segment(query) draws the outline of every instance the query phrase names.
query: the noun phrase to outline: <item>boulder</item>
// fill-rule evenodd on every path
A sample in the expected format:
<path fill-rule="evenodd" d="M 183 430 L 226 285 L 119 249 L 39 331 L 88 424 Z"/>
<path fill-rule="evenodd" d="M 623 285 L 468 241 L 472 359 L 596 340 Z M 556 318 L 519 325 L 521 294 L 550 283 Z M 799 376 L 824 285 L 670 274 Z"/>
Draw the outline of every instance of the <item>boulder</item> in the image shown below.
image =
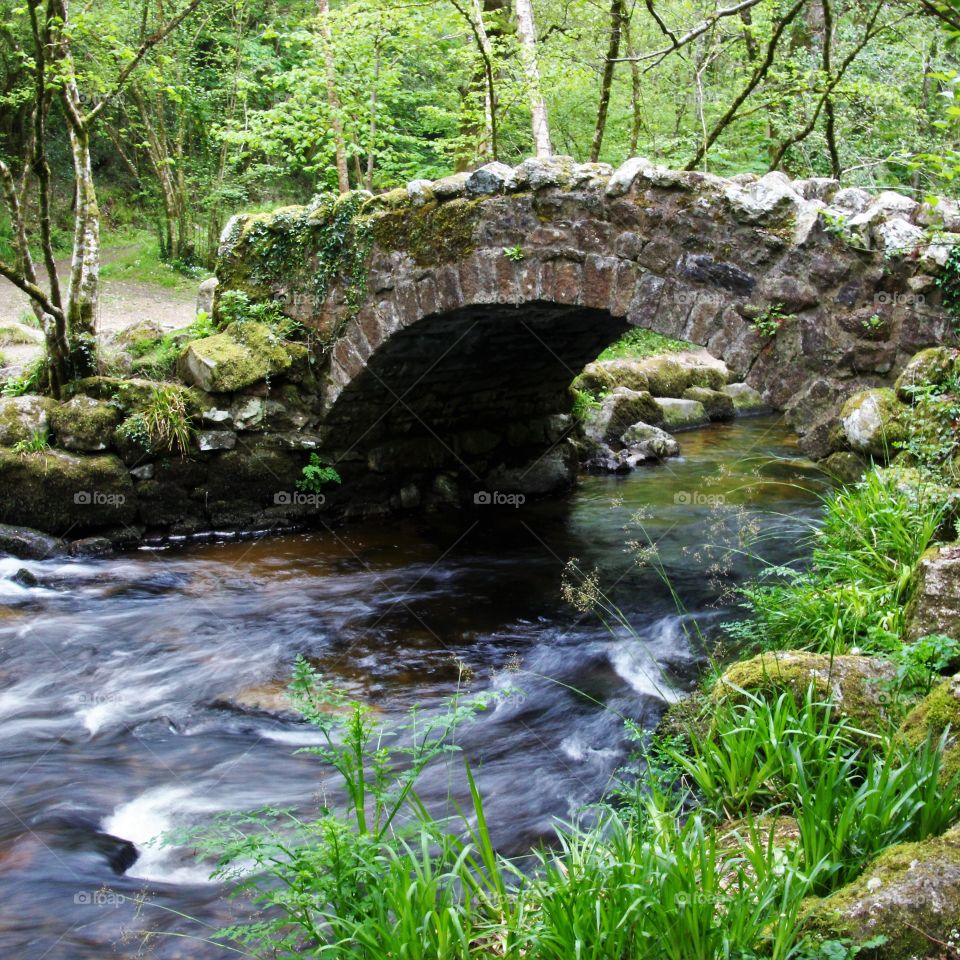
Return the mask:
<path fill-rule="evenodd" d="M 913 746 L 920 746 L 930 737 L 938 741 L 949 725 L 950 731 L 942 758 L 941 777 L 945 780 L 952 778 L 960 769 L 960 673 L 940 683 L 908 713 L 900 729 L 900 734 L 906 742 Z"/>
<path fill-rule="evenodd" d="M 831 454 L 819 463 L 819 467 L 839 482 L 845 484 L 852 484 L 860 481 L 869 467 L 869 463 L 859 455 L 848 451 L 839 451 Z"/>
<path fill-rule="evenodd" d="M 53 450 L 22 456 L 0 449 L 0 522 L 33 527 L 50 533 L 61 534 L 69 530 L 73 534 L 118 526 L 132 521 L 136 512 L 133 484 L 127 469 L 118 457 L 111 455 L 80 455 Z"/>
<path fill-rule="evenodd" d="M 646 367 L 642 361 L 627 359 L 617 359 L 589 365 L 584 372 L 594 367 L 598 367 L 604 372 L 600 375 L 609 378 L 610 386 L 606 389 L 611 389 L 618 386 L 626 387 L 632 390 L 645 391 L 649 389 L 649 380 Z"/>
<path fill-rule="evenodd" d="M 789 178 L 780 172 L 775 171 L 766 174 L 755 182 L 747 185 L 731 184 L 724 193 L 733 210 L 735 218 L 744 222 L 759 224 L 770 224 L 781 222 L 794 214 L 802 202 L 800 195 L 795 191 Z"/>
<path fill-rule="evenodd" d="M 622 441 L 631 453 L 640 453 L 652 458 L 661 459 L 680 455 L 680 446 L 677 440 L 664 430 L 646 423 L 639 422 L 630 426 L 622 436 Z"/>
<path fill-rule="evenodd" d="M 660 423 L 668 430 L 675 431 L 694 428 L 707 424 L 709 420 L 706 409 L 703 404 L 698 401 L 689 399 L 663 398 L 656 401 L 661 411 Z"/>
<path fill-rule="evenodd" d="M 582 425 L 583 434 L 588 440 L 601 444 L 619 442 L 624 432 L 632 425 L 638 422 L 659 422 L 663 416 L 660 406 L 653 398 L 649 392 L 631 390 L 625 387 L 616 387 L 596 405 L 589 407 Z"/>
<path fill-rule="evenodd" d="M 890 719 L 887 710 L 891 700 L 889 686 L 895 679 L 895 668 L 888 662 L 876 657 L 849 654 L 833 656 L 802 651 L 777 651 L 762 654 L 730 666 L 713 686 L 712 697 L 716 703 L 726 699 L 743 700 L 743 692 L 778 695 L 783 691 L 790 691 L 799 702 L 804 698 L 811 683 L 818 697 L 831 701 L 855 728 L 870 733 L 882 733 L 888 728 Z"/>
<path fill-rule="evenodd" d="M 245 322 L 232 324 L 222 333 L 191 342 L 179 357 L 178 372 L 184 381 L 208 393 L 225 393 L 240 390 L 260 381 L 288 370 L 296 360 L 301 359 L 307 349 L 300 344 L 285 343 L 268 327 L 259 323 Z"/>
<path fill-rule="evenodd" d="M 663 355 L 649 358 L 641 362 L 640 369 L 644 371 L 647 378 L 649 391 L 655 397 L 670 397 L 679 398 L 687 387 L 692 385 L 688 371 L 679 361 L 670 356 Z"/>
<path fill-rule="evenodd" d="M 887 940 L 869 953 L 880 960 L 908 960 L 921 957 L 948 956 L 949 951 L 937 949 L 936 943 L 956 943 L 956 930 L 960 921 L 960 826 L 955 826 L 942 836 L 920 842 L 899 844 L 882 852 L 856 880 L 827 897 L 811 903 L 802 922 L 804 931 L 818 939 L 860 943 L 882 935 Z"/>
<path fill-rule="evenodd" d="M 81 452 L 96 452 L 106 450 L 111 446 L 113 433 L 119 422 L 120 413 L 115 405 L 79 394 L 67 402 L 52 409 L 50 415 L 50 426 L 55 436 L 57 445 L 66 449 Z"/>
<path fill-rule="evenodd" d="M 432 181 L 424 179 L 416 179 L 407 184 L 406 190 L 412 206 L 417 207 L 422 207 L 429 203 L 433 202 L 435 196 L 432 187 Z"/>
<path fill-rule="evenodd" d="M 494 161 L 472 172 L 468 177 L 465 184 L 465 191 L 468 196 L 475 197 L 492 195 L 504 192 L 510 188 L 514 179 L 514 171 L 512 167 L 498 161 Z"/>
<path fill-rule="evenodd" d="M 898 400 L 893 390 L 886 388 L 871 388 L 857 393 L 847 399 L 840 412 L 839 428 L 841 445 L 856 452 L 884 461 L 896 452 L 896 444 L 906 438 L 905 416 L 906 408 Z"/>
<path fill-rule="evenodd" d="M 711 389 L 704 387 L 689 387 L 682 394 L 683 399 L 696 401 L 702 404 L 710 421 L 732 421 L 736 415 L 736 409 L 733 398 L 721 391 Z"/>
<path fill-rule="evenodd" d="M 460 172 L 436 181 L 432 185 L 432 191 L 437 200 L 442 201 L 465 195 L 466 190 L 466 183 L 470 174 L 467 172 Z"/>
<path fill-rule="evenodd" d="M 56 402 L 44 396 L 26 394 L 18 397 L 0 397 L 0 446 L 12 446 L 20 442 L 29 441 L 36 435 L 46 436 L 49 425 L 49 414 Z"/>
<path fill-rule="evenodd" d="M 741 415 L 766 412 L 770 409 L 759 392 L 745 383 L 740 382 L 727 384 L 719 389 L 732 399 L 736 414 Z"/>
<path fill-rule="evenodd" d="M 237 439 L 236 435 L 233 431 L 227 430 L 212 430 L 210 431 L 200 431 L 197 435 L 197 441 L 198 447 L 201 452 L 207 452 L 233 449 L 236 445 Z"/>
<path fill-rule="evenodd" d="M 204 314 L 208 317 L 213 317 L 214 300 L 217 287 L 219 282 L 217 277 L 213 276 L 206 279 L 199 285 L 196 304 L 196 315 Z"/>
<path fill-rule="evenodd" d="M 612 173 L 606 188 L 606 195 L 613 198 L 622 196 L 629 192 L 635 180 L 642 170 L 654 167 L 651 161 L 645 158 L 635 157 L 627 160 Z"/>
<path fill-rule="evenodd" d="M 940 385 L 946 380 L 955 369 L 958 353 L 956 349 L 945 347 L 932 347 L 915 354 L 907 364 L 897 379 L 894 388 L 898 397 L 903 401 L 910 402 L 917 388 Z"/>
<path fill-rule="evenodd" d="M 922 556 L 913 574 L 912 595 L 905 614 L 904 639 L 909 642 L 933 634 L 944 634 L 960 641 L 960 543 L 930 547 Z"/>
<path fill-rule="evenodd" d="M 66 545 L 64 541 L 27 527 L 13 526 L 0 523 L 0 552 L 12 555 L 20 559 L 33 560 L 42 560 L 62 554 L 66 551 Z"/>
<path fill-rule="evenodd" d="M 596 361 L 587 365 L 583 370 L 572 382 L 571 389 L 576 392 L 585 392 L 595 396 L 608 392 L 618 385 L 615 381 L 614 376 L 608 365 Z M 646 381 L 641 389 L 647 390 Z"/>
<path fill-rule="evenodd" d="M 571 443 L 563 442 L 544 453 L 531 463 L 518 467 L 500 466 L 489 473 L 485 479 L 489 490 L 504 493 L 518 493 L 528 495 L 542 495 L 569 489 L 575 481 L 578 467 L 576 451 Z"/>

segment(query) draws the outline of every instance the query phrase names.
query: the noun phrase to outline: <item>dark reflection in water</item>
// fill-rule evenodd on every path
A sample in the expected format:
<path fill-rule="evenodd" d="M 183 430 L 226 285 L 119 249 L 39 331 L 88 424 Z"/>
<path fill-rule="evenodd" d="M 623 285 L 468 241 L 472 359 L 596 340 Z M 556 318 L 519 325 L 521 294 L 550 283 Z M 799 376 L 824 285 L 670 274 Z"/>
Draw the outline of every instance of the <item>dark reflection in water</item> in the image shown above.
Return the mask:
<path fill-rule="evenodd" d="M 99 561 L 26 563 L 0 558 L 0 898 L 0 955 L 33 960 L 73 960 L 106 956 L 227 957 L 221 948 L 178 939 L 128 940 L 124 930 L 198 931 L 169 911 L 180 911 L 216 928 L 236 910 L 186 850 L 148 845 L 151 838 L 171 828 L 204 821 L 220 810 L 290 805 L 308 814 L 333 788 L 315 760 L 293 752 L 318 738 L 283 707 L 282 694 L 297 653 L 311 657 L 322 671 L 388 717 L 400 716 L 415 702 L 433 710 L 454 693 L 464 664 L 473 690 L 506 689 L 512 694 L 457 734 L 485 793 L 496 840 L 503 852 L 519 853 L 550 832 L 551 824 L 600 796 L 625 753 L 622 716 L 650 726 L 695 677 L 704 653 L 683 628 L 694 623 L 709 642 L 729 610 L 724 592 L 759 566 L 741 548 L 778 563 L 797 557 L 816 510 L 817 477 L 799 460 L 788 431 L 772 417 L 683 434 L 684 458 L 619 479 L 590 477 L 566 500 L 371 523 L 288 537 L 134 554 Z M 592 615 L 579 614 L 561 598 L 561 577 L 571 557 L 598 581 L 632 626 L 608 630 Z M 687 613 L 682 619 L 654 565 L 636 562 L 649 538 Z M 451 771 L 438 768 L 422 784 L 426 802 L 440 804 L 450 788 Z M 41 586 L 24 589 L 9 579 L 23 566 L 34 572 Z M 151 901 L 138 913 L 132 899 L 145 889 Z"/>

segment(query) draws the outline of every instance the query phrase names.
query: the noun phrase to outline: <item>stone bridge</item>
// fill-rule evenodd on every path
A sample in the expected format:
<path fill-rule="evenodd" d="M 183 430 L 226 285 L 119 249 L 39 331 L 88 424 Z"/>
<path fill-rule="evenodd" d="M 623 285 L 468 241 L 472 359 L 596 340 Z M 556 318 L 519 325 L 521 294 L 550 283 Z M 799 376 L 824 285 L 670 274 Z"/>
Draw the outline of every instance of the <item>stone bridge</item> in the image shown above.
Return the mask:
<path fill-rule="evenodd" d="M 508 167 L 498 163 L 431 183 L 423 180 L 379 197 L 349 195 L 336 203 L 235 218 L 223 233 L 218 292 L 240 288 L 256 299 L 273 299 L 316 334 L 324 450 L 339 464 L 383 474 L 452 471 L 479 485 L 490 470 L 526 463 L 561 439 L 571 403 L 568 385 L 581 368 L 631 325 L 702 345 L 786 413 L 811 454 L 823 455 L 833 418 L 843 398 L 858 388 L 889 383 L 911 353 L 954 336 L 936 281 L 960 226 L 958 205 L 944 200 L 933 207 L 889 191 L 875 195 L 822 178 L 792 181 L 780 173 L 726 179 L 703 173 L 673 172 L 636 158 L 617 169 L 560 158 Z"/>

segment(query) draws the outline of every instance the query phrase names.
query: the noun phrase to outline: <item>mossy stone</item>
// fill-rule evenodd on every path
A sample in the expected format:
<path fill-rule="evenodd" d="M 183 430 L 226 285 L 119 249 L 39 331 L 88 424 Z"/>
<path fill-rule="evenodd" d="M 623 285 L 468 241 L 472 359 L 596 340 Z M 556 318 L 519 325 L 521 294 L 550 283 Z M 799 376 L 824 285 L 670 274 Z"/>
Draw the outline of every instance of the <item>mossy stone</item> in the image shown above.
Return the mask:
<path fill-rule="evenodd" d="M 929 736 L 938 741 L 949 725 L 950 731 L 942 759 L 941 778 L 949 781 L 960 769 L 960 674 L 940 683 L 909 712 L 900 729 L 900 733 L 907 742 L 914 746 L 920 746 Z"/>
<path fill-rule="evenodd" d="M 900 399 L 909 402 L 917 388 L 939 385 L 954 371 L 958 355 L 957 349 L 945 347 L 932 347 L 919 352 L 912 357 L 896 380 L 894 389 Z"/>
<path fill-rule="evenodd" d="M 432 204 L 417 208 L 409 207 L 401 210 L 384 212 L 374 215 L 371 220 L 374 242 L 384 250 L 401 250 L 410 254 L 419 266 L 429 266 L 461 260 L 472 252 L 476 244 L 476 231 L 483 201 L 458 198 L 440 205 Z"/>
<path fill-rule="evenodd" d="M 643 368 L 646 374 L 650 393 L 655 397 L 680 398 L 687 387 L 691 385 L 689 373 L 685 367 L 677 361 L 669 357 L 661 356 L 646 359 L 643 363 Z"/>
<path fill-rule="evenodd" d="M 117 526 L 131 522 L 136 512 L 134 488 L 127 469 L 118 457 L 111 455 L 82 455 L 53 450 L 20 456 L 7 449 L 0 449 L 0 522 L 29 526 L 55 535 L 76 534 Z"/>
<path fill-rule="evenodd" d="M 711 694 L 715 703 L 730 699 L 739 702 L 745 700 L 744 692 L 777 695 L 785 691 L 790 692 L 801 703 L 811 684 L 817 697 L 834 704 L 853 727 L 871 734 L 881 733 L 888 730 L 891 720 L 888 710 L 891 699 L 890 688 L 895 676 L 895 669 L 890 663 L 879 658 L 852 654 L 832 656 L 802 651 L 778 651 L 765 653 L 731 665 L 717 681 Z"/>
<path fill-rule="evenodd" d="M 112 442 L 113 432 L 119 422 L 120 414 L 116 406 L 109 403 L 80 395 L 51 410 L 50 423 L 57 445 L 69 450 L 84 452 L 95 452 L 109 449 Z"/>
<path fill-rule="evenodd" d="M 879 960 L 909 960 L 913 958 L 941 956 L 934 943 L 947 943 L 960 923 L 960 826 L 955 826 L 942 836 L 921 842 L 899 844 L 882 852 L 856 880 L 827 897 L 809 904 L 802 922 L 802 929 L 818 939 L 845 940 L 860 943 L 882 935 L 887 941 L 869 954 Z"/>
<path fill-rule="evenodd" d="M 823 470 L 837 481 L 844 484 L 853 484 L 859 482 L 863 477 L 870 464 L 859 455 L 849 451 L 838 451 L 831 454 L 818 464 Z"/>
<path fill-rule="evenodd" d="M 856 393 L 847 399 L 840 412 L 840 440 L 846 448 L 884 462 L 895 454 L 898 444 L 907 437 L 907 409 L 897 398 L 893 390 L 886 388 L 873 388 Z"/>
<path fill-rule="evenodd" d="M 18 443 L 31 440 L 35 435 L 46 436 L 48 429 L 50 412 L 55 406 L 55 401 L 43 396 L 27 394 L 22 396 L 0 398 L 0 445 L 12 446 Z"/>
<path fill-rule="evenodd" d="M 904 640 L 914 641 L 928 635 L 941 634 L 960 640 L 960 542 L 928 548 L 917 563 L 911 583 L 911 597 L 905 613 Z"/>
<path fill-rule="evenodd" d="M 589 440 L 600 443 L 611 443 L 618 442 L 629 427 L 638 422 L 657 423 L 662 419 L 662 412 L 659 405 L 649 392 L 630 390 L 624 387 L 617 387 L 603 398 L 599 404 L 589 407 L 583 420 L 582 429 L 585 437 Z"/>
<path fill-rule="evenodd" d="M 701 403 L 706 411 L 707 415 L 711 421 L 729 421 L 734 419 L 736 415 L 736 408 L 732 397 L 720 391 L 704 387 L 693 386 L 686 389 L 682 395 L 683 399 L 691 400 Z"/>

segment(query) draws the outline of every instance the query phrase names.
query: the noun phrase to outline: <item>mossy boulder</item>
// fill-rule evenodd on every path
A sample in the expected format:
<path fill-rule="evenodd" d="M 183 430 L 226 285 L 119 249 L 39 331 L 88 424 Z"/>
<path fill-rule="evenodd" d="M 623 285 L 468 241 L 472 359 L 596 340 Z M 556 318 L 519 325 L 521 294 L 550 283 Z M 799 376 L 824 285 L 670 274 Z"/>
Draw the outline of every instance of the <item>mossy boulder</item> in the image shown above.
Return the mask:
<path fill-rule="evenodd" d="M 832 702 L 854 727 L 867 733 L 880 733 L 888 729 L 890 722 L 888 711 L 891 699 L 890 689 L 895 677 L 895 668 L 888 662 L 876 657 L 853 655 L 832 656 L 802 651 L 778 651 L 765 653 L 730 666 L 716 682 L 711 695 L 717 704 L 725 699 L 744 700 L 744 692 L 777 696 L 787 690 L 800 702 L 806 695 L 807 689 L 812 685 L 816 695 L 823 700 Z"/>
<path fill-rule="evenodd" d="M 0 524 L 0 553 L 9 554 L 20 559 L 43 560 L 67 553 L 66 541 L 27 527 Z"/>
<path fill-rule="evenodd" d="M 747 384 L 742 382 L 727 384 L 719 389 L 732 399 L 737 415 L 760 414 L 770 409 L 759 392 Z"/>
<path fill-rule="evenodd" d="M 111 455 L 82 455 L 53 450 L 20 456 L 7 449 L 0 449 L 0 522 L 31 527 L 56 535 L 75 534 L 118 526 L 130 522 L 136 513 L 133 484 L 127 469 L 118 457 Z"/>
<path fill-rule="evenodd" d="M 932 546 L 923 554 L 914 571 L 911 596 L 905 616 L 904 639 L 910 642 L 931 634 L 944 634 L 960 641 L 960 543 Z"/>
<path fill-rule="evenodd" d="M 634 391 L 624 387 L 616 387 L 597 404 L 588 408 L 582 426 L 584 436 L 589 440 L 600 444 L 619 443 L 623 434 L 629 427 L 638 422 L 657 422 L 662 419 L 662 413 L 658 404 L 648 391 Z"/>
<path fill-rule="evenodd" d="M 681 397 L 685 389 L 693 384 L 687 367 L 672 357 L 666 356 L 658 356 L 645 359 L 640 366 L 647 378 L 649 392 L 655 397 L 668 397 L 677 398 Z"/>
<path fill-rule="evenodd" d="M 912 357 L 897 379 L 894 388 L 899 399 L 910 402 L 917 388 L 941 384 L 954 371 L 958 355 L 957 349 L 945 347 L 933 347 L 921 351 Z"/>
<path fill-rule="evenodd" d="M 662 397 L 657 402 L 661 412 L 659 421 L 667 431 L 676 431 L 695 428 L 706 424 L 710 421 L 705 406 L 697 400 Z"/>
<path fill-rule="evenodd" d="M 598 362 L 591 362 L 583 370 L 572 382 L 571 389 L 576 392 L 585 392 L 594 396 L 598 396 L 610 391 L 617 385 L 611 372 L 606 365 Z"/>
<path fill-rule="evenodd" d="M 720 391 L 704 387 L 695 386 L 686 388 L 681 398 L 696 401 L 702 404 L 710 421 L 729 421 L 734 419 L 736 415 L 736 408 L 732 397 Z"/>
<path fill-rule="evenodd" d="M 57 445 L 66 449 L 81 452 L 96 452 L 109 449 L 112 443 L 113 432 L 119 422 L 120 412 L 114 404 L 79 395 L 53 409 L 50 415 L 50 423 Z"/>
<path fill-rule="evenodd" d="M 51 398 L 28 394 L 24 396 L 0 398 L 0 446 L 12 446 L 23 441 L 28 441 L 35 435 L 46 436 L 49 426 L 49 414 L 56 404 Z"/>
<path fill-rule="evenodd" d="M 941 777 L 949 781 L 960 769 L 960 674 L 940 683 L 910 711 L 899 730 L 906 742 L 918 747 L 930 737 L 938 741 L 949 725 L 950 731 L 942 759 Z"/>
<path fill-rule="evenodd" d="M 227 393 L 243 389 L 271 376 L 283 373 L 307 354 L 304 345 L 287 343 L 266 325 L 254 322 L 232 323 L 223 332 L 191 342 L 180 355 L 178 362 L 178 373 L 184 381 L 210 393 Z"/>
<path fill-rule="evenodd" d="M 860 481 L 869 467 L 868 462 L 858 454 L 848 451 L 837 451 L 825 458 L 819 465 L 825 472 L 837 481 L 844 484 L 852 484 Z"/>
<path fill-rule="evenodd" d="M 893 390 L 886 388 L 873 388 L 856 393 L 847 400 L 841 409 L 838 440 L 841 447 L 872 457 L 876 460 L 884 462 L 896 453 L 896 444 L 906 438 L 907 409 L 898 399 Z"/>
<path fill-rule="evenodd" d="M 596 365 L 601 367 L 610 381 L 610 389 L 618 386 L 622 386 L 632 390 L 643 391 L 649 391 L 649 377 L 642 361 L 627 359 L 617 359 L 606 361 Z"/>
<path fill-rule="evenodd" d="M 935 944 L 955 940 L 954 932 L 960 924 L 960 826 L 955 826 L 942 836 L 917 843 L 899 844 L 881 853 L 856 880 L 827 897 L 811 904 L 803 920 L 803 930 L 818 939 L 863 942 L 882 935 L 887 941 L 869 955 L 882 960 L 909 960 L 922 957 L 947 956 L 947 951 L 940 951 Z"/>

